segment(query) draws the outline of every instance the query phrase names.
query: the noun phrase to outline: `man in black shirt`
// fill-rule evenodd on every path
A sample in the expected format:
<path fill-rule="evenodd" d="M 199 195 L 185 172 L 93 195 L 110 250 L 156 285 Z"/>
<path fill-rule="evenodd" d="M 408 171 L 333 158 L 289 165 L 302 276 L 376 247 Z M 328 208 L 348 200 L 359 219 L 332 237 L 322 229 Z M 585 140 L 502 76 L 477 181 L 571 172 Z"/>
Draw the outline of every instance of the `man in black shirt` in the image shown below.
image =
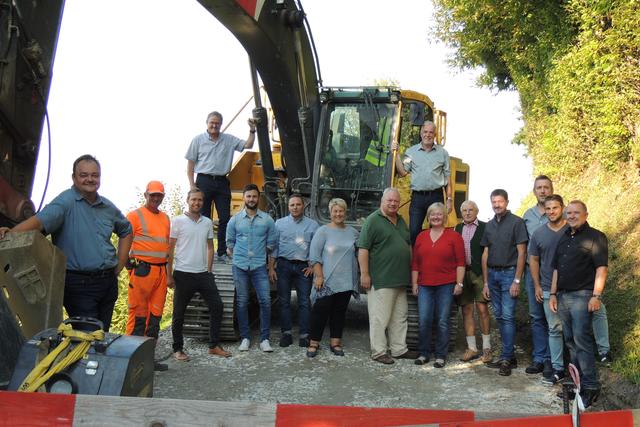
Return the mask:
<path fill-rule="evenodd" d="M 605 286 L 608 264 L 608 241 L 603 233 L 591 227 L 587 222 L 588 213 L 586 205 L 582 201 L 574 200 L 567 205 L 566 212 L 567 223 L 571 226 L 560 239 L 557 246 L 552 265 L 554 269 L 549 303 L 552 311 L 557 312 L 562 324 L 565 342 L 570 351 L 572 362 L 579 367 L 581 374 L 581 396 L 586 408 L 596 400 L 600 390 L 593 351 L 593 343 L 592 316 L 593 312 L 600 310 L 602 294 Z"/>

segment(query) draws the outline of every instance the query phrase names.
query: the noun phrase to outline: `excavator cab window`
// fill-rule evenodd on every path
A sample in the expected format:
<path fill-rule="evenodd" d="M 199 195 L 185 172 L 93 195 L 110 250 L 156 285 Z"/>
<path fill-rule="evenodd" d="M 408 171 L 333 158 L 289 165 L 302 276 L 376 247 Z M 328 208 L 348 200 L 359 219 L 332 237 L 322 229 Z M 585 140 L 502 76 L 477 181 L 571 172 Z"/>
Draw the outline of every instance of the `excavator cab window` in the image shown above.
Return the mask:
<path fill-rule="evenodd" d="M 328 129 L 323 134 L 320 161 L 318 212 L 320 218 L 329 220 L 328 201 L 336 197 L 344 198 L 348 205 L 348 220 L 352 222 L 361 222 L 374 210 L 378 207 L 382 192 L 387 185 L 391 162 L 390 155 L 390 145 L 393 134 L 393 122 L 397 106 L 392 103 L 382 103 L 366 102 L 364 103 L 336 103 L 329 106 L 329 114 Z"/>

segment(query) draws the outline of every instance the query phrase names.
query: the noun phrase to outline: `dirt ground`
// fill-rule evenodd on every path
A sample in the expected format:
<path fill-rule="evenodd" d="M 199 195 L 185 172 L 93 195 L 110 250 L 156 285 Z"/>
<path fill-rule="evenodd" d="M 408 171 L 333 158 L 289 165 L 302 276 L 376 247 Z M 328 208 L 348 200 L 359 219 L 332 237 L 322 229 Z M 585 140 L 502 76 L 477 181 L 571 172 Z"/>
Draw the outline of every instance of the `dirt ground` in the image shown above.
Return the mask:
<path fill-rule="evenodd" d="M 317 357 L 313 359 L 305 358 L 305 349 L 297 346 L 297 337 L 294 335 L 294 345 L 284 349 L 277 346 L 280 333 L 276 318 L 272 323 L 271 343 L 274 348 L 274 353 L 262 353 L 257 346 L 258 334 L 254 323 L 252 333 L 254 338 L 249 352 L 238 352 L 238 343 L 222 343 L 233 355 L 230 359 L 208 356 L 206 342 L 186 339 L 185 350 L 191 357 L 190 362 L 175 362 L 171 356 L 171 329 L 162 332 L 156 355 L 167 357 L 169 371 L 156 373 L 154 387 L 154 397 L 227 401 L 246 401 L 260 403 L 289 403 L 383 407 L 462 409 L 488 413 L 534 414 L 562 414 L 562 401 L 556 397 L 557 388 L 543 385 L 540 375 L 526 375 L 523 368 L 531 361 L 521 349 L 517 348 L 518 366 L 510 377 L 500 377 L 496 370 L 488 368 L 478 361 L 469 364 L 458 361 L 463 349 L 463 342 L 459 343 L 455 352 L 450 354 L 445 369 L 435 369 L 432 363 L 418 367 L 410 360 L 398 360 L 392 365 L 383 365 L 369 359 L 368 330 L 365 298 L 359 301 L 352 300 L 347 316 L 347 326 L 343 338 L 346 357 L 337 357 L 330 353 L 325 339 Z M 277 306 L 272 309 L 275 318 Z"/>

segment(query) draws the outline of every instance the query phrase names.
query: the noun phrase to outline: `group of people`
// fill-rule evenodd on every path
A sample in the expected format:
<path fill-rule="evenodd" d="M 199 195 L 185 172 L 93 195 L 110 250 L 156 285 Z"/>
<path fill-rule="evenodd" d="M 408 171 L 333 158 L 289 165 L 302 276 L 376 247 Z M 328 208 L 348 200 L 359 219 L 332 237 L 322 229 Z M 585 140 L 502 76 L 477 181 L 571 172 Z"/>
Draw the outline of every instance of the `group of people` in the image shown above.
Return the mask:
<path fill-rule="evenodd" d="M 498 188 L 489 195 L 495 216 L 487 223 L 478 220 L 478 206 L 468 199 L 459 207 L 463 221 L 453 229 L 447 228 L 447 216 L 453 210 L 451 176 L 447 151 L 435 142 L 436 125 L 426 121 L 421 129 L 421 141 L 395 157 L 397 175 L 410 175 L 411 200 L 408 225 L 399 213 L 402 198 L 397 188 L 384 189 L 379 208 L 368 216 L 360 231 L 345 223 L 347 203 L 338 197 L 329 202 L 330 222 L 322 226 L 304 215 L 304 198 L 294 193 L 288 199 L 289 215 L 276 221 L 258 208 L 260 189 L 252 183 L 243 188 L 243 209 L 231 218 L 229 174 L 235 152 L 253 147 L 257 123 L 249 119 L 249 135 L 246 141 L 221 132 L 222 116 L 216 111 L 207 116 L 207 131 L 193 138 L 186 155 L 190 189 L 187 196 L 187 211 L 171 220 L 159 207 L 165 197 L 163 184 L 152 180 L 146 187 L 144 205 L 124 216 L 110 201 L 98 194 L 101 164 L 91 155 L 80 156 L 73 164 L 72 185 L 38 213 L 10 230 L 0 227 L 0 240 L 9 231 L 39 230 L 52 235 L 54 244 L 62 249 L 67 258 L 64 305 L 69 316 L 97 317 L 108 332 L 117 295 L 117 276 L 125 266 L 129 271 L 127 333 L 157 339 L 167 288 L 175 288 L 172 325 L 174 359 L 187 361 L 182 332 L 186 308 L 194 293 L 198 291 L 210 309 L 209 354 L 228 358 L 232 355 L 219 345 L 219 332 L 223 306 L 213 276 L 213 261 L 231 263 L 236 292 L 236 311 L 241 340 L 238 351 L 249 351 L 251 344 L 248 310 L 250 287 L 255 289 L 260 309 L 260 350 L 273 352 L 270 342 L 270 283 L 276 283 L 280 313 L 280 347 L 293 345 L 291 293 L 295 288 L 298 302 L 299 344 L 311 359 L 318 355 L 325 326 L 329 324 L 329 351 L 338 357 L 345 354 L 342 339 L 346 312 L 351 296 L 358 298 L 360 289 L 367 293 L 371 358 L 378 363 L 393 364 L 396 359 L 411 359 L 420 366 L 434 359 L 435 368 L 444 368 L 448 358 L 450 309 L 461 305 L 467 346 L 461 360 L 467 362 L 479 359 L 505 377 L 518 365 L 514 355 L 516 305 L 523 280 L 528 299 L 533 341 L 532 363 L 525 371 L 530 374 L 543 373 L 543 381 L 552 385 L 565 377 L 563 344 L 581 372 L 583 398 L 588 407 L 599 393 L 594 351 L 595 341 L 600 362 L 611 362 L 605 306 L 601 303 L 607 272 L 607 237 L 587 223 L 587 205 L 576 199 L 565 205 L 546 175 L 536 177 L 533 190 L 538 202 L 520 218 L 508 210 L 508 192 Z M 407 349 L 407 287 L 418 298 L 419 342 L 418 352 Z M 495 359 L 491 349 L 489 303 L 499 327 L 502 353 Z M 213 203 L 218 215 L 217 255 L 215 251 L 211 209 Z M 482 341 L 481 351 L 476 343 L 474 311 L 478 312 Z M 117 251 L 110 242 L 112 232 L 119 237 Z M 156 363 L 156 370 L 166 370 L 166 365 Z M 423 231 L 425 217 L 430 226 Z"/>

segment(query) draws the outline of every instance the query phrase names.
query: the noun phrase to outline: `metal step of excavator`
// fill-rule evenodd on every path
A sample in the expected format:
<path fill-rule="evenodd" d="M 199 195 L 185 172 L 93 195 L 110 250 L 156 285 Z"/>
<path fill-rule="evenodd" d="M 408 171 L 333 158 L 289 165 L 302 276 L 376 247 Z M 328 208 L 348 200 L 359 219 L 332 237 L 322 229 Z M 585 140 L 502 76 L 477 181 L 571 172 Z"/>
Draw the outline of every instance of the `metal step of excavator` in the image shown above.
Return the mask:
<path fill-rule="evenodd" d="M 238 336 L 234 325 L 235 315 L 235 306 L 234 302 L 235 290 L 232 274 L 232 266 L 228 264 L 214 264 L 214 270 L 216 285 L 223 303 L 223 316 L 220 331 L 220 339 L 224 341 L 238 341 Z M 208 339 L 210 321 L 208 308 L 205 302 L 201 297 L 199 293 L 196 293 L 187 307 L 184 320 L 183 333 L 185 337 L 204 339 Z"/>
<path fill-rule="evenodd" d="M 408 326 L 406 342 L 409 349 L 414 350 L 418 350 L 419 333 L 418 310 L 418 303 L 417 298 L 413 295 L 410 286 L 407 290 L 408 294 L 407 298 L 408 302 Z M 449 348 L 452 352 L 455 348 L 459 328 L 458 307 L 454 299 L 452 303 L 449 321 Z M 437 325 L 433 325 L 432 339 L 435 340 Z"/>

